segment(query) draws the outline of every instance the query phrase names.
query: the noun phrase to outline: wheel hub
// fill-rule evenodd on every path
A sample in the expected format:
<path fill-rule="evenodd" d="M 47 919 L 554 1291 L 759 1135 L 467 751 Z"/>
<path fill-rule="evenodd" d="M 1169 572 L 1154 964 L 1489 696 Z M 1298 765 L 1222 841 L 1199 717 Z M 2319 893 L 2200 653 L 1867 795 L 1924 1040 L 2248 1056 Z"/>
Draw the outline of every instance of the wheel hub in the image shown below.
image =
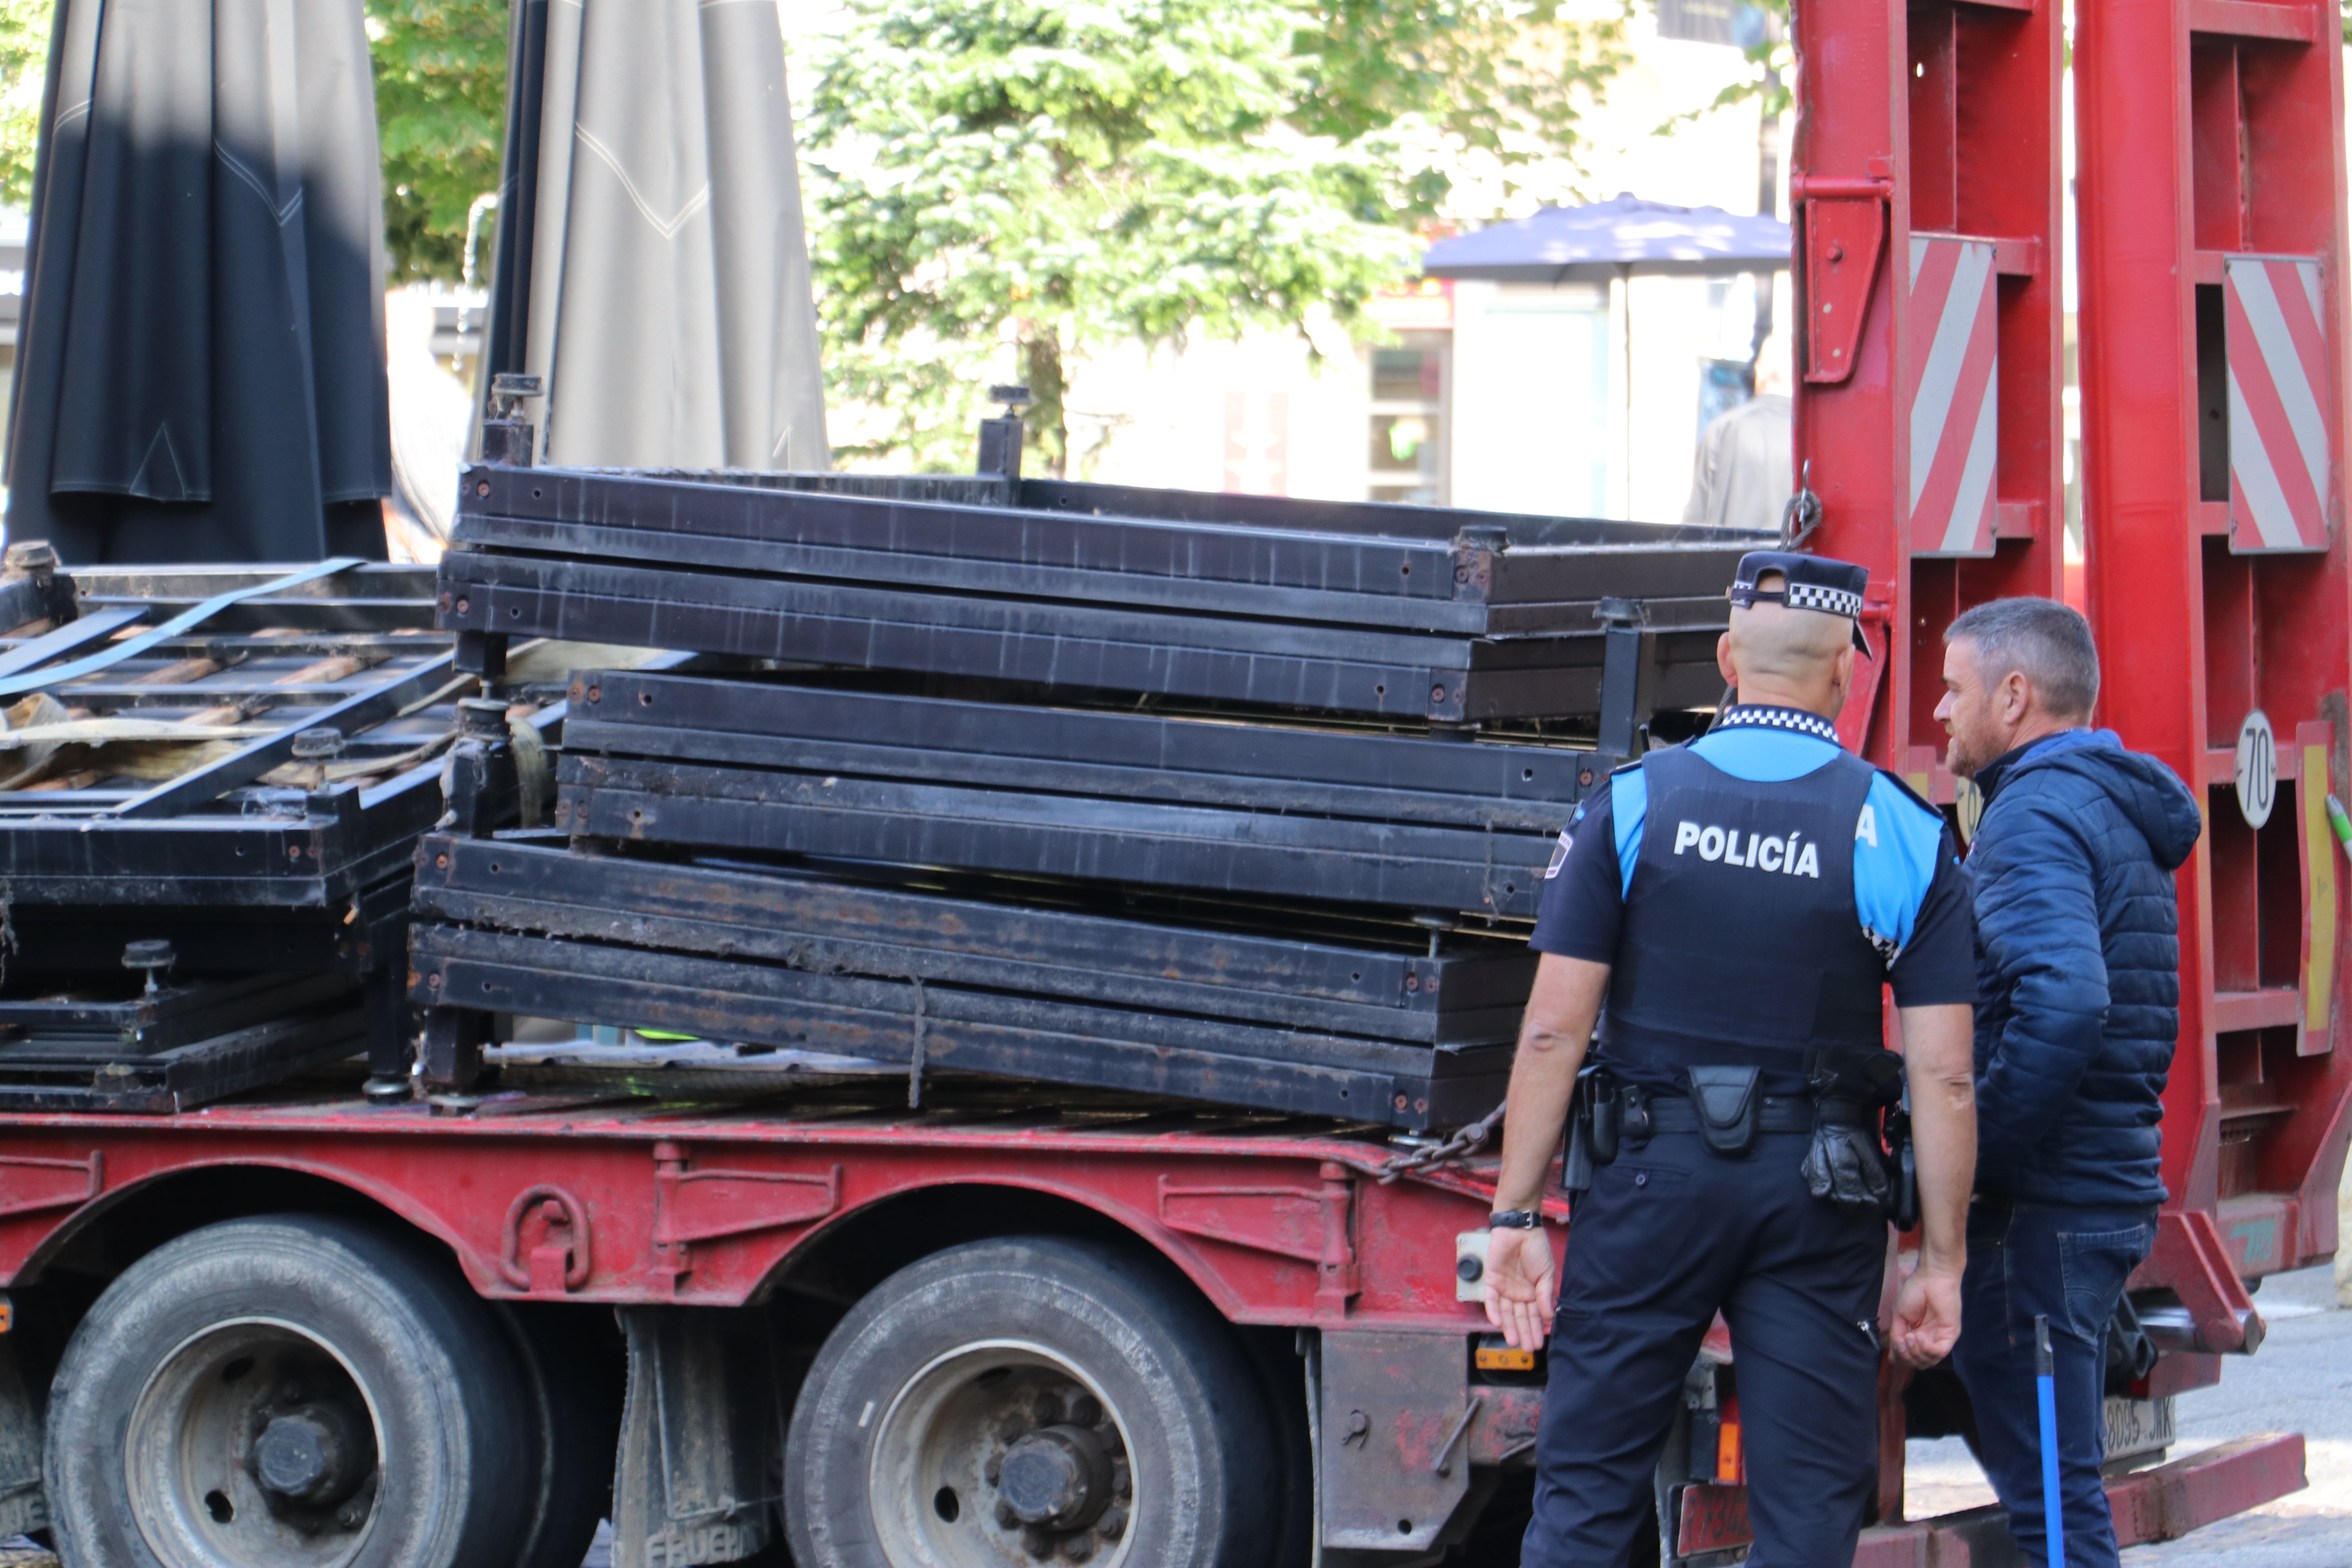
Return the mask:
<path fill-rule="evenodd" d="M 163 1359 L 131 1412 L 122 1462 L 137 1531 L 161 1568 L 350 1568 L 371 1534 L 380 1479 L 378 1435 L 370 1400 L 350 1367 L 332 1349 L 296 1325 L 265 1318 L 224 1321 L 193 1336 Z"/>
<path fill-rule="evenodd" d="M 1093 1379 L 1045 1346 L 1019 1342 L 980 1342 L 940 1358 L 917 1376 L 878 1421 L 873 1453 L 875 1519 L 887 1561 L 937 1563 L 938 1568 L 1027 1568 L 1046 1563 L 1118 1568 L 1129 1557 L 1136 1489 L 1124 1426 Z"/>
<path fill-rule="evenodd" d="M 252 1455 L 252 1473 L 264 1488 L 296 1502 L 321 1506 L 341 1501 L 356 1489 L 364 1473 L 357 1462 L 362 1452 L 350 1412 L 334 1401 L 302 1405 L 273 1416 L 256 1440 Z"/>
<path fill-rule="evenodd" d="M 1108 1502 L 1112 1488 L 1112 1458 L 1098 1433 L 1089 1428 L 1060 1424 L 1033 1432 L 1013 1444 L 1003 1456 L 997 1483 L 1000 1494 L 1021 1522 L 1059 1530 L 1076 1529 L 1092 1522 Z"/>

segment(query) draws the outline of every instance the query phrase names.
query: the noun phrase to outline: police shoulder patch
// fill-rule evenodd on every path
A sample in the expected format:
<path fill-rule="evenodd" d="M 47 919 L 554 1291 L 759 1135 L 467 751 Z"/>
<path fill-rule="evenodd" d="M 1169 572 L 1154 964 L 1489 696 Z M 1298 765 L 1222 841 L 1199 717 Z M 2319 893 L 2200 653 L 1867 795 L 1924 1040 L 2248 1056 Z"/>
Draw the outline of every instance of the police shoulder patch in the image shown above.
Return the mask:
<path fill-rule="evenodd" d="M 1554 879 L 1559 874 L 1573 847 L 1573 828 L 1572 824 L 1570 828 L 1563 829 L 1559 836 L 1544 875 L 1547 880 Z"/>

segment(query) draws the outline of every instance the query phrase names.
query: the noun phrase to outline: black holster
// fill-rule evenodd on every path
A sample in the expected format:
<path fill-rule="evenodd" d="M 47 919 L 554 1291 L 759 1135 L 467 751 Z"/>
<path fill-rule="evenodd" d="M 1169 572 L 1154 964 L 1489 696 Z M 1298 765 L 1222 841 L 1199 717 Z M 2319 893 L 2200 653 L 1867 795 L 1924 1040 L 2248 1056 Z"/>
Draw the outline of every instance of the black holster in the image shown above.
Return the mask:
<path fill-rule="evenodd" d="M 1590 1190 L 1596 1163 L 1609 1163 L 1596 1157 L 1595 1145 L 1598 1068 L 1588 1065 L 1580 1070 L 1571 1096 L 1566 1148 L 1563 1156 L 1561 1184 L 1563 1191 L 1572 1195 Z"/>
<path fill-rule="evenodd" d="M 1906 1111 L 1899 1108 L 1886 1110 L 1884 1120 L 1886 1162 L 1894 1207 L 1888 1216 L 1901 1232 L 1915 1229 L 1919 1222 L 1919 1201 L 1916 1153 L 1910 1136 L 1910 1120 Z"/>
<path fill-rule="evenodd" d="M 1900 1149 L 1890 1152 L 1881 1136 L 1881 1110 L 1899 1102 L 1903 1070 L 1901 1058 L 1885 1050 L 1822 1050 L 1808 1053 L 1808 1090 L 1816 1109 L 1811 1142 L 1801 1168 L 1811 1194 L 1841 1209 L 1899 1219 L 1906 1202 L 1902 1174 L 1902 1163 L 1908 1153 L 1907 1138 Z"/>

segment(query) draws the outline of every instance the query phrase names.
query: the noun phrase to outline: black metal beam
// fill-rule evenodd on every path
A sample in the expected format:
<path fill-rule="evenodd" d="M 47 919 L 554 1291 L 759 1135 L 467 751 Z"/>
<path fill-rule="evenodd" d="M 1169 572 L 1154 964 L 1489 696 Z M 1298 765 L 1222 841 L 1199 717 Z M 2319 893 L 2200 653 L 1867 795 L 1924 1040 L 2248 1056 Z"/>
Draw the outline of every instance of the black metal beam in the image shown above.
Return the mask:
<path fill-rule="evenodd" d="M 585 670 L 573 677 L 578 696 L 566 740 L 567 749 L 1045 789 L 1063 793 L 1123 794 L 1177 802 L 1247 803 L 1259 809 L 1556 831 L 1591 783 L 1592 752 L 1569 746 L 1457 742 L 1276 722 L 1241 724 L 1106 709 L 1033 706 L 894 693 L 845 679 L 807 675 L 765 680 Z"/>
<path fill-rule="evenodd" d="M 109 1063 L 136 1060 L 259 1025 L 286 1015 L 349 1000 L 357 994 L 357 981 L 342 973 L 260 974 L 234 979 L 163 984 L 153 994 L 143 994 L 136 977 L 123 974 L 119 952 L 112 997 L 94 996 L 88 980 L 67 991 L 0 998 L 0 1075 L 26 1063 L 60 1061 Z"/>
<path fill-rule="evenodd" d="M 1775 534 L 1689 525 L 1667 525 L 1375 502 L 1353 502 L 1121 486 L 1034 479 L 1022 480 L 1016 504 L 1031 510 L 1322 532 L 1449 541 L 1467 524 L 1501 528 L 1514 548 L 1528 545 L 1585 545 L 1609 543 L 1708 543 L 1751 549 L 1768 548 Z"/>
<path fill-rule="evenodd" d="M 747 584 L 742 604 L 711 605 L 660 596 L 672 584 L 648 569 L 615 573 L 609 592 L 574 585 L 583 574 L 567 564 L 499 561 L 502 576 L 527 566 L 540 582 L 490 585 L 466 581 L 482 557 L 457 563 L 444 557 L 454 603 L 444 624 L 495 637 L 507 632 L 860 668 L 982 675 L 1059 687 L 1181 695 L 1296 708 L 1458 721 L 1464 712 L 1458 669 L 1316 651 L 1190 647 L 1156 641 L 1130 617 L 1095 611 L 1086 632 L 1060 623 L 1050 610 L 1020 626 L 878 621 L 862 613 L 833 614 Z M 1469 647 L 1432 638 L 1420 657 L 1467 659 Z M 987 613 L 987 602 L 942 599 L 940 605 L 975 615 Z M 1030 619 L 1018 611 L 992 619 Z"/>
<path fill-rule="evenodd" d="M 1234 1105 L 1376 1121 L 1413 1128 L 1465 1121 L 1493 1106 L 1507 1076 L 1507 1047 L 1448 1051 L 1173 1019 L 1125 1011 L 1003 997 L 942 985 L 847 979 L 776 966 L 509 934 L 455 925 L 419 925 L 414 937 L 412 1003 L 556 1017 L 912 1063 L 918 1051 L 933 1067 L 1212 1100 Z"/>
<path fill-rule="evenodd" d="M 1460 512 L 1465 536 L 1447 540 L 1390 538 L 1223 523 L 1199 524 L 656 481 L 628 475 L 489 469 L 490 497 L 469 500 L 452 536 L 459 551 L 535 553 L 925 589 L 1422 630 L 1490 632 L 1489 606 L 1517 605 L 1510 629 L 1519 635 L 1589 632 L 1592 605 L 1604 597 L 1665 598 L 1711 605 L 1718 626 L 1727 613 L 1722 593 L 1750 539 L 1697 531 L 1699 541 L 1660 531 L 1641 541 L 1515 546 L 1484 514 Z"/>
<path fill-rule="evenodd" d="M 1423 931 L 1401 924 L 1382 942 L 1268 912 L 1255 929 L 1219 929 L 1037 902 L 1035 885 L 997 885 L 989 899 L 880 886 L 844 875 L 761 873 L 570 854 L 549 847 L 431 836 L 420 847 L 416 910 L 426 918 L 588 942 L 736 956 L 826 973 L 967 985 L 1076 1001 L 1430 1045 L 1508 1042 L 1534 971 L 1535 957 L 1516 941 L 1448 933 L 1431 955 Z"/>
<path fill-rule="evenodd" d="M 73 578 L 84 601 L 126 599 L 141 602 L 199 602 L 223 594 L 271 582 L 298 569 L 291 565 L 224 564 L 102 565 L 73 567 Z M 250 603 L 281 604 L 298 601 L 432 601 L 436 573 L 430 565 L 362 563 Z"/>
<path fill-rule="evenodd" d="M 591 837 L 753 852 L 809 854 L 1272 895 L 1307 893 L 1316 898 L 1532 920 L 1552 835 L 1462 832 L 1395 825 L 839 779 L 830 790 L 818 776 L 685 767 L 567 754 L 562 767 L 557 825 Z"/>
<path fill-rule="evenodd" d="M 366 1049 L 367 1016 L 357 1006 L 343 1005 L 292 1012 L 249 1027 L 143 1058 L 121 1058 L 95 1054 L 84 1058 L 11 1059 L 0 1045 L 0 1110 L 174 1113 L 282 1079 L 293 1072 L 354 1056 Z"/>
<path fill-rule="evenodd" d="M 17 675 L 109 638 L 125 627 L 148 619 L 149 611 L 143 607 L 125 605 L 88 613 L 39 637 L 22 639 L 0 653 L 0 677 Z"/>

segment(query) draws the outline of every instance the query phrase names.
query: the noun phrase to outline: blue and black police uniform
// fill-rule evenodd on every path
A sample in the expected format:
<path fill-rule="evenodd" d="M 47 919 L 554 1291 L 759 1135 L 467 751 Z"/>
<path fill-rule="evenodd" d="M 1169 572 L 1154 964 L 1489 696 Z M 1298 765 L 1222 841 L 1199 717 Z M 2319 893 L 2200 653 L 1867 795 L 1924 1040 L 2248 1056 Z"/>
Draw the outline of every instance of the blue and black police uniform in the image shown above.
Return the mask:
<path fill-rule="evenodd" d="M 1579 811 L 1548 871 L 1533 946 L 1613 967 L 1593 1060 L 1618 1087 L 1618 1150 L 1574 1201 L 1539 1435 L 1535 1509 L 1521 1560 L 1530 1568 L 1616 1564 L 1649 1519 L 1654 1468 L 1705 1332 L 1719 1310 L 1729 1323 L 1747 1456 L 1754 1568 L 1814 1568 L 1850 1562 L 1876 1471 L 1876 1326 L 1886 1255 L 1886 1216 L 1818 1198 L 1806 1175 L 1825 1050 L 1899 1080 L 1883 1040 L 1883 987 L 1904 1007 L 1974 1000 L 1971 907 L 1943 817 L 1897 780 L 1843 750 L 1832 723 L 1792 708 L 1729 706 L 1704 737 L 1620 770 Z M 1867 572 L 1846 563 L 1783 552 L 1747 556 L 1732 598 L 1856 615 Z M 1758 592 L 1758 576 L 1780 572 L 1782 591 Z"/>

